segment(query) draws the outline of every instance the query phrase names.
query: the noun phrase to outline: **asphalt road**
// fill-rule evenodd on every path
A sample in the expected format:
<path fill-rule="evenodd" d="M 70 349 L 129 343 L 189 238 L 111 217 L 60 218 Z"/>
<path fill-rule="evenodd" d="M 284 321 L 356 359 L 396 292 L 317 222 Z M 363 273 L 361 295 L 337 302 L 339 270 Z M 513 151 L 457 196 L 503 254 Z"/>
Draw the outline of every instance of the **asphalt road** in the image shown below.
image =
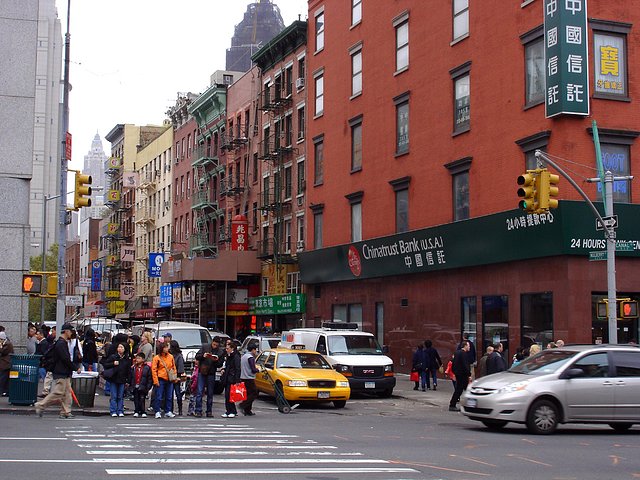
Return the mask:
<path fill-rule="evenodd" d="M 318 480 L 347 479 L 478 479 L 499 477 L 505 479 L 611 479 L 640 478 L 640 427 L 636 426 L 628 434 L 618 434 L 606 426 L 563 426 L 552 436 L 531 436 L 522 426 L 509 426 L 499 433 L 492 432 L 439 404 L 431 404 L 404 398 L 351 400 L 344 409 L 334 409 L 330 406 L 299 407 L 287 415 L 279 414 L 272 400 L 261 397 L 255 406 L 256 416 L 225 419 L 218 417 L 212 419 L 185 417 L 163 420 L 80 416 L 66 421 L 52 414 L 43 417 L 5 414 L 0 416 L 0 477 L 4 479 L 100 479 L 114 476 L 168 478 L 185 475 L 189 478 L 215 478 L 232 475 L 235 479 L 283 479 L 288 478 Z M 219 402 L 213 409 L 221 414 Z"/>

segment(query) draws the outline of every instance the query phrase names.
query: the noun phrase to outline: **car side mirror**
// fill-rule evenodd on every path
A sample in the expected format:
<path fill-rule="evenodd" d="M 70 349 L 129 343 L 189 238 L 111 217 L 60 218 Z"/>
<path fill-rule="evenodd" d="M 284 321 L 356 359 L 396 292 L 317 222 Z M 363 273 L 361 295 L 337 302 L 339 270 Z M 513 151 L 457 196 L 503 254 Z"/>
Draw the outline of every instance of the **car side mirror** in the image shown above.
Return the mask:
<path fill-rule="evenodd" d="M 581 377 L 585 375 L 585 373 L 582 369 L 578 368 L 571 368 L 562 373 L 562 374 L 560 378 L 565 379 L 569 379 Z"/>

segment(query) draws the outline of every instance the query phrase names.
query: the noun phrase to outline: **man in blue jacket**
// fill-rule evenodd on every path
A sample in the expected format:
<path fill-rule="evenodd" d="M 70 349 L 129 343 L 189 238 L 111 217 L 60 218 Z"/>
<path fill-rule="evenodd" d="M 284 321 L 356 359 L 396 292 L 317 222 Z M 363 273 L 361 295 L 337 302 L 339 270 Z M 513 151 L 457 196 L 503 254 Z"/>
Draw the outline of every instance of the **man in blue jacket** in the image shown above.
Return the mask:
<path fill-rule="evenodd" d="M 72 336 L 73 328 L 69 323 L 65 323 L 61 329 L 61 334 L 55 343 L 53 350 L 54 367 L 52 371 L 53 383 L 50 393 L 42 400 L 35 404 L 35 411 L 41 417 L 46 407 L 53 403 L 60 403 L 61 407 L 60 418 L 73 418 L 71 411 L 72 396 L 71 395 L 71 378 L 73 373 L 76 369 L 71 360 L 68 343 Z M 78 374 L 81 370 L 81 367 L 77 368 Z"/>

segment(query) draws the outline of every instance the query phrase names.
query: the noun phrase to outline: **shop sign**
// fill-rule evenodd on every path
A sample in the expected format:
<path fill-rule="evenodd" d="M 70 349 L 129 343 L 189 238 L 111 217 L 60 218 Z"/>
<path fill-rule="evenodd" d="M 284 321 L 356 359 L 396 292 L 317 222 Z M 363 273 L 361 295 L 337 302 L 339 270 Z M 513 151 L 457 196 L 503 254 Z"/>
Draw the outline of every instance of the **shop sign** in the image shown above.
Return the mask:
<path fill-rule="evenodd" d="M 596 231 L 593 214 L 585 202 L 561 201 L 558 210 L 544 214 L 527 214 L 518 209 L 401 234 L 377 238 L 355 243 L 298 253 L 301 278 L 302 283 L 310 284 L 426 272 L 561 255 L 578 255 L 587 257 L 591 251 L 607 249 L 604 233 Z M 620 220 L 617 232 L 617 243 L 626 249 L 617 255 L 640 257 L 640 223 L 636 220 L 640 215 L 640 205 L 628 204 L 616 204 L 615 211 Z"/>
<path fill-rule="evenodd" d="M 162 265 L 164 261 L 164 253 L 149 253 L 149 259 L 148 266 L 149 264 L 148 273 L 148 277 L 161 277 L 161 271 Z"/>
<path fill-rule="evenodd" d="M 544 12 L 544 40 L 546 89 L 545 96 L 546 114 L 547 118 L 562 114 L 589 115 L 588 43 L 587 14 L 587 0 L 544 0 L 543 4 Z"/>
<path fill-rule="evenodd" d="M 119 295 L 120 293 L 120 299 L 125 300 L 132 300 L 135 296 L 136 289 L 134 284 L 128 283 L 130 284 L 123 284 L 121 285 Z"/>
<path fill-rule="evenodd" d="M 285 295 L 277 295 L 254 297 L 249 298 L 249 313 L 253 315 L 268 315 L 277 314 L 304 313 L 306 310 L 306 294 L 287 294 Z"/>
<path fill-rule="evenodd" d="M 124 314 L 125 312 L 125 301 L 121 301 L 119 300 L 117 301 L 113 301 L 109 302 L 109 313 L 112 314 Z"/>
<path fill-rule="evenodd" d="M 101 291 L 102 267 L 102 260 L 94 260 L 92 263 L 92 267 L 91 274 L 92 272 L 91 281 L 91 291 Z"/>
<path fill-rule="evenodd" d="M 120 299 L 120 292 L 117 290 L 109 290 L 105 292 L 105 298 L 108 299 Z"/>
<path fill-rule="evenodd" d="M 123 245 L 121 249 L 121 261 L 124 262 L 134 262 L 135 260 L 135 249 L 134 245 Z"/>
<path fill-rule="evenodd" d="M 168 307 L 172 306 L 172 285 L 160 285 L 160 296 L 159 307 Z"/>

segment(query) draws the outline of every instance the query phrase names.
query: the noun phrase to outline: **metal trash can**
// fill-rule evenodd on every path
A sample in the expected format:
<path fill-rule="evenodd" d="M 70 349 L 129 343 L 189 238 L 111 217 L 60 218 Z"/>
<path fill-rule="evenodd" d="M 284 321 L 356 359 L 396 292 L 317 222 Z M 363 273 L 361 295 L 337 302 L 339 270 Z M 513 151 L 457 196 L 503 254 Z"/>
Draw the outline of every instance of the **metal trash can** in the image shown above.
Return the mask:
<path fill-rule="evenodd" d="M 13 405 L 32 405 L 36 402 L 39 378 L 38 374 L 41 355 L 15 354 L 11 354 L 11 363 L 9 389 L 9 403 Z"/>
<path fill-rule="evenodd" d="M 90 408 L 94 407 L 96 389 L 98 382 L 98 372 L 84 372 L 80 373 L 74 372 L 71 381 L 71 386 L 81 408 Z"/>

